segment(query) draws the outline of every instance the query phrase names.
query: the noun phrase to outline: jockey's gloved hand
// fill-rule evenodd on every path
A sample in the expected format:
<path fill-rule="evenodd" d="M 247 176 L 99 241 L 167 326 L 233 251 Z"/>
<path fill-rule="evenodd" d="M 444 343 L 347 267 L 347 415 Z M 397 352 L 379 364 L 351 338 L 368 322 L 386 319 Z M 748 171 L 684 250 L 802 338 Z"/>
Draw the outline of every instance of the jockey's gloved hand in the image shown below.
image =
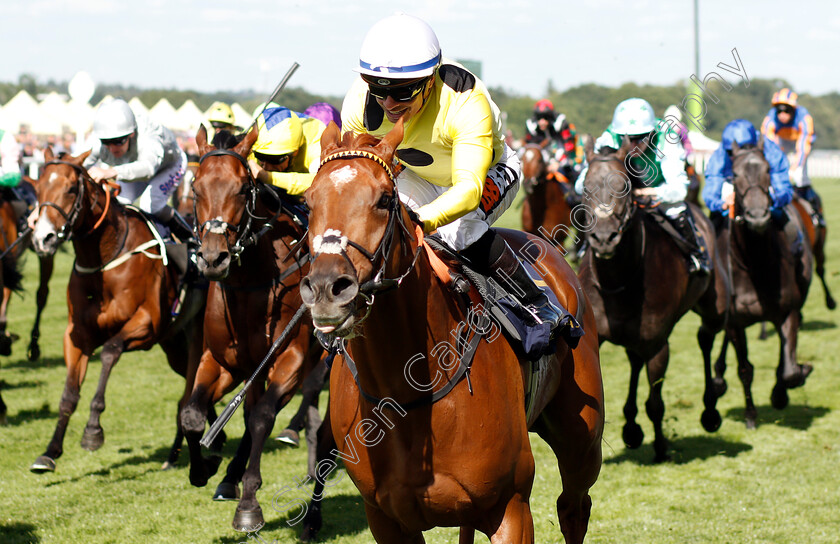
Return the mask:
<path fill-rule="evenodd" d="M 422 227 L 425 225 L 417 213 L 413 210 L 407 206 L 405 206 L 406 211 L 410 219 L 413 223 Z"/>

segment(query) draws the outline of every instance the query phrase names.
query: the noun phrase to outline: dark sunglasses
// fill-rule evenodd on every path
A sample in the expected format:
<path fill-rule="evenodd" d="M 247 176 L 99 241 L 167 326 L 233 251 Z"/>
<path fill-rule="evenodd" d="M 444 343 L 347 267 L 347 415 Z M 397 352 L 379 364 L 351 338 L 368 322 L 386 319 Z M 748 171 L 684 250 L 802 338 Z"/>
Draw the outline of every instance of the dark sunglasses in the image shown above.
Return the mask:
<path fill-rule="evenodd" d="M 213 128 L 218 130 L 223 129 L 228 129 L 232 127 L 232 125 L 228 123 L 217 121 L 213 121 L 212 120 L 211 125 Z"/>
<path fill-rule="evenodd" d="M 106 146 L 114 146 L 123 145 L 129 139 L 130 135 L 126 135 L 118 138 L 106 139 L 100 139 L 101 143 Z"/>
<path fill-rule="evenodd" d="M 775 110 L 779 113 L 792 113 L 794 112 L 794 108 L 788 105 L 777 105 Z"/>
<path fill-rule="evenodd" d="M 389 96 L 399 102 L 407 102 L 412 100 L 422 91 L 429 79 L 430 78 L 424 78 L 416 82 L 400 86 L 380 86 L 368 81 L 369 91 L 370 95 L 378 99 L 384 100 Z"/>
<path fill-rule="evenodd" d="M 273 155 L 254 152 L 255 158 L 260 162 L 276 166 L 284 163 L 290 158 L 290 154 L 280 155 Z"/>

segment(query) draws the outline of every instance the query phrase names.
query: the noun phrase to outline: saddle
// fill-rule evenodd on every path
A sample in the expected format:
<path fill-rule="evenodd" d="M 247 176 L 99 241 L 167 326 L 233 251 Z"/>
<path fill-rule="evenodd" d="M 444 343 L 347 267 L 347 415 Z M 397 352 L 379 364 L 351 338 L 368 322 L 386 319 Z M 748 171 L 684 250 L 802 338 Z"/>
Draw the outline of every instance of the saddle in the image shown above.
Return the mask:
<path fill-rule="evenodd" d="M 544 328 L 537 326 L 530 316 L 529 312 L 518 299 L 492 278 L 477 272 L 465 258 L 453 251 L 437 235 L 429 235 L 424 238 L 430 259 L 439 278 L 468 303 L 486 310 L 485 314 L 497 324 L 515 350 L 519 351 L 528 361 L 536 361 L 543 357 L 554 353 L 556 346 L 550 339 Z M 556 332 L 556 336 L 562 337 L 571 349 L 575 348 L 584 332 L 578 321 L 559 301 L 554 293 L 543 281 L 540 287 L 554 305 L 561 309 L 564 316 Z M 529 262 L 523 260 L 523 264 L 533 278 L 539 275 Z"/>

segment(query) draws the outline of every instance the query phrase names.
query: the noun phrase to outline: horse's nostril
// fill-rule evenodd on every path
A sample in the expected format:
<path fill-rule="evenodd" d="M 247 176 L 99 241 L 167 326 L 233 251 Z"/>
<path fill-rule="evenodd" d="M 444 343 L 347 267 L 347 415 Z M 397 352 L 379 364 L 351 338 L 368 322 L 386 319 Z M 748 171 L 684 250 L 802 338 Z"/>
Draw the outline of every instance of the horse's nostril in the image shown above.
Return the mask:
<path fill-rule="evenodd" d="M 229 253 L 227 252 L 220 252 L 218 255 L 216 260 L 214 264 L 217 266 L 219 266 L 227 262 L 229 258 Z"/>
<path fill-rule="evenodd" d="M 353 282 L 347 276 L 342 276 L 337 279 L 333 284 L 331 288 L 331 293 L 334 298 L 339 298 L 343 292 L 349 289 L 353 286 Z"/>

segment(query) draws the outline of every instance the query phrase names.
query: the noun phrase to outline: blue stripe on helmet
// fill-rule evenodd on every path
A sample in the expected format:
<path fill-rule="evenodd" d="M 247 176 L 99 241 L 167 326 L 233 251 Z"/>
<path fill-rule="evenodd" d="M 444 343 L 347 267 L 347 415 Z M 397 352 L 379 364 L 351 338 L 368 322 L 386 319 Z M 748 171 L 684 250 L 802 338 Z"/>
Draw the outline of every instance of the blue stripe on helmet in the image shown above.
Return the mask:
<path fill-rule="evenodd" d="M 425 62 L 413 65 L 397 67 L 374 66 L 364 61 L 360 60 L 360 66 L 365 69 L 380 73 L 411 73 L 433 67 L 437 65 L 441 58 L 440 52 L 437 56 Z"/>
<path fill-rule="evenodd" d="M 273 108 L 267 108 L 263 113 L 266 129 L 271 130 L 274 126 L 291 117 L 291 110 L 284 107 L 275 107 Z"/>

